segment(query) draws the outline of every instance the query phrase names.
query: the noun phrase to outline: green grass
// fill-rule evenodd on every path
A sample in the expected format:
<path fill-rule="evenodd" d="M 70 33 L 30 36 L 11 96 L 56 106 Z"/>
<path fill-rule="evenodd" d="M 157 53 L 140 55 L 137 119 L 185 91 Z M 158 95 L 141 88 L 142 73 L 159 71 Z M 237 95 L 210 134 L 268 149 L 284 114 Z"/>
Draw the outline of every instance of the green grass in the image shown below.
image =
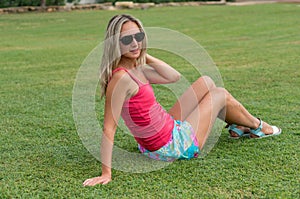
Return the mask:
<path fill-rule="evenodd" d="M 4 15 L 0 15 L 0 108 L 0 198 L 182 198 L 300 198 L 300 151 L 299 147 L 300 137 L 300 56 L 299 4 L 272 4 L 241 7 L 217 6 L 185 7 L 167 7 L 144 10 L 109 11 L 97 11 Z M 188 161 L 177 161 L 163 169 L 149 173 L 135 174 L 113 170 L 113 180 L 108 186 L 82 187 L 83 180 L 100 174 L 100 164 L 84 147 L 77 133 L 72 114 L 72 91 L 77 72 L 84 59 L 95 46 L 103 39 L 105 27 L 111 16 L 123 12 L 127 12 L 141 19 L 144 25 L 167 28 L 179 31 L 193 38 L 205 48 L 218 66 L 226 88 L 248 108 L 251 113 L 283 129 L 282 136 L 259 140 L 228 140 L 226 130 L 223 131 L 219 141 L 214 148 L 205 158 Z M 185 75 L 191 81 L 197 78 L 192 71 L 186 70 L 187 63 L 167 53 L 154 52 L 158 56 L 171 64 Z M 136 145 L 130 139 L 119 136 L 116 141 L 123 148 L 133 149 Z M 162 103 L 167 107 L 172 106 L 159 86 L 156 90 Z"/>

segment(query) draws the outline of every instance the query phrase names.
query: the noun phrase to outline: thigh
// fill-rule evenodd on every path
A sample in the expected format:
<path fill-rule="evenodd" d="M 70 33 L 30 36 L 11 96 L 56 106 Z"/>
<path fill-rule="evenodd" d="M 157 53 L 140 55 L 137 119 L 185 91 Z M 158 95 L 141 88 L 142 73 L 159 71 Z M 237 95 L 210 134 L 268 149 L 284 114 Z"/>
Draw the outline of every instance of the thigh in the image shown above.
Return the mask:
<path fill-rule="evenodd" d="M 213 125 L 221 110 L 225 107 L 226 99 L 226 92 L 221 88 L 215 88 L 215 89 L 205 96 L 197 106 L 188 116 L 186 119 L 192 126 L 194 130 L 199 144 L 199 148 L 202 149 L 212 129 Z"/>
<path fill-rule="evenodd" d="M 210 77 L 206 76 L 202 76 L 204 77 L 201 77 L 190 86 L 176 102 L 169 112 L 174 118 L 176 120 L 185 120 L 198 105 L 199 103 L 208 92 L 216 87 L 213 81 Z"/>

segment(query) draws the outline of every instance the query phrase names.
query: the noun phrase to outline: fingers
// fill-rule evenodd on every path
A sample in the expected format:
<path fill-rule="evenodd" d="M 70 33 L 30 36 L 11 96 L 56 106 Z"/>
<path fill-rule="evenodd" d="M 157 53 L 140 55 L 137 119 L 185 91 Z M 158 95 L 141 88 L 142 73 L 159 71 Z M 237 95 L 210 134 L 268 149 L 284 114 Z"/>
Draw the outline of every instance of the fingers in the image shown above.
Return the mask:
<path fill-rule="evenodd" d="M 83 182 L 83 186 L 94 186 L 98 184 L 102 184 L 104 185 L 108 184 L 111 180 L 110 178 L 96 177 L 95 178 L 91 178 L 86 180 Z"/>
<path fill-rule="evenodd" d="M 88 179 L 83 182 L 83 186 L 94 186 L 93 179 Z"/>

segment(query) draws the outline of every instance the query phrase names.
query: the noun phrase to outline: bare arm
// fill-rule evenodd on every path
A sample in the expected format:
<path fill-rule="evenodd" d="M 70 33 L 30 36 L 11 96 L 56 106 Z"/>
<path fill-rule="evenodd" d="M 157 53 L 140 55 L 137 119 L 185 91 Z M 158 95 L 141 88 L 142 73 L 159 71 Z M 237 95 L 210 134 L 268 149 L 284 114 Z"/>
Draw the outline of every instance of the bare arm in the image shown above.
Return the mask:
<path fill-rule="evenodd" d="M 105 104 L 104 123 L 104 127 L 102 137 L 101 148 L 101 152 L 102 172 L 101 176 L 96 177 L 85 180 L 83 184 L 85 186 L 93 186 L 99 184 L 105 184 L 109 183 L 112 179 L 111 168 L 112 155 L 113 147 L 114 137 L 117 127 L 118 121 L 120 117 L 123 103 L 126 98 L 131 91 L 134 86 L 132 83 L 132 81 L 128 75 L 124 75 L 125 73 L 124 71 L 120 71 L 114 75 L 109 84 L 107 89 L 106 96 Z"/>
<path fill-rule="evenodd" d="M 146 56 L 146 63 L 151 67 L 145 67 L 143 70 L 144 74 L 150 83 L 159 84 L 164 84 L 171 83 L 175 82 L 179 80 L 181 76 L 180 73 L 173 68 L 169 65 L 161 60 L 154 57 L 148 54 Z"/>

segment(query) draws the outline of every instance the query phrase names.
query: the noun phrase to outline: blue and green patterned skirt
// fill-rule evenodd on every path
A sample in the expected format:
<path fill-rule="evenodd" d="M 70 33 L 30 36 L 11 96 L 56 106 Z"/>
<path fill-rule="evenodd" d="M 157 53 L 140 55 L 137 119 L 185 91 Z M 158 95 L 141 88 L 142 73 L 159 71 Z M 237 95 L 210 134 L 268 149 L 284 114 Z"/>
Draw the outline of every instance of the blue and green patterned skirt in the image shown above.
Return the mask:
<path fill-rule="evenodd" d="M 155 151 L 149 151 L 140 145 L 138 145 L 139 150 L 145 155 L 153 159 L 164 161 L 173 161 L 177 159 L 189 159 L 198 157 L 200 151 L 196 136 L 192 127 L 187 121 L 184 121 L 174 120 L 174 127 L 172 132 L 172 136 L 169 142 L 161 148 Z"/>

